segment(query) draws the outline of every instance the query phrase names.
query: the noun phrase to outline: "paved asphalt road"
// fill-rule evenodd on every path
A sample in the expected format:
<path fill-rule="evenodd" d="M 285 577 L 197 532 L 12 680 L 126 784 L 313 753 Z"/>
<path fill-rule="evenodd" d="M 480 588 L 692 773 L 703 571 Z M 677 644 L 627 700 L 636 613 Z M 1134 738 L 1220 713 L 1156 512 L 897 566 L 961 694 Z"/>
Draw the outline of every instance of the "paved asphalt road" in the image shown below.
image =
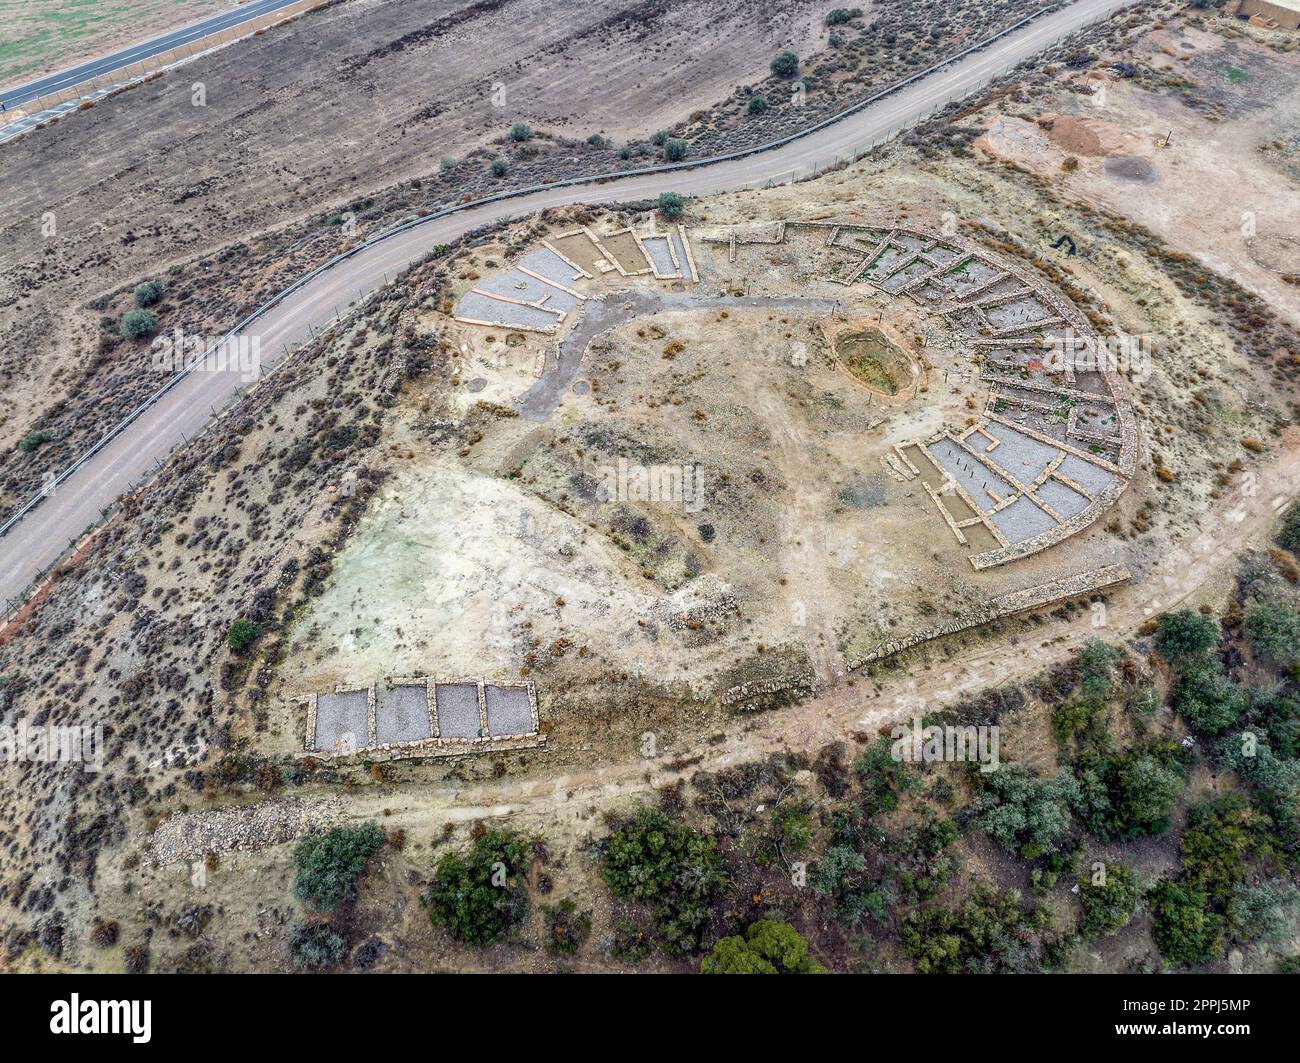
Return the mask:
<path fill-rule="evenodd" d="M 9 109 L 102 75 L 107 75 L 150 57 L 198 40 L 289 5 L 296 0 L 252 0 L 235 8 L 117 52 L 6 90 L 0 90 L 0 100 Z"/>
<path fill-rule="evenodd" d="M 843 120 L 789 144 L 747 157 L 666 174 L 644 175 L 540 191 L 514 199 L 470 208 L 396 234 L 318 275 L 252 324 L 248 333 L 260 337 L 264 370 L 274 364 L 284 346 L 301 342 L 363 292 L 369 292 L 438 245 L 486 223 L 577 202 L 594 203 L 652 198 L 669 189 L 685 195 L 704 195 L 756 185 L 832 161 L 924 115 L 951 98 L 981 87 L 1009 65 L 1030 57 L 1081 26 L 1130 4 L 1135 0 L 1078 0 L 1065 8 L 1045 16 L 989 46 L 910 85 Z M 220 409 L 244 383 L 236 372 L 198 371 L 190 374 L 70 477 L 0 541 L 0 603 L 21 593 L 30 581 L 100 517 L 101 512 L 185 438 L 197 436 L 211 419 L 210 408 Z"/>

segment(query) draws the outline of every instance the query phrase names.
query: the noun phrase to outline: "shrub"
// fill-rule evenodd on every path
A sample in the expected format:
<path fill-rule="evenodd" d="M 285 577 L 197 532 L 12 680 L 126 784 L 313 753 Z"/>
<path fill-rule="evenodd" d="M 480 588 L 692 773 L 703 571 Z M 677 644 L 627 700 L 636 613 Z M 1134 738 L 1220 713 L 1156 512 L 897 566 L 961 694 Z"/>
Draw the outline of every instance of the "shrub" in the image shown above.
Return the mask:
<path fill-rule="evenodd" d="M 797 55 L 792 51 L 787 50 L 779 53 L 771 60 L 770 67 L 771 71 L 775 76 L 788 79 L 794 77 L 799 68 L 799 61 Z"/>
<path fill-rule="evenodd" d="M 1217 661 L 1207 661 L 1181 679 L 1174 691 L 1173 708 L 1197 730 L 1211 736 L 1221 734 L 1238 720 L 1245 706 L 1245 694 L 1233 681 L 1222 673 Z"/>
<path fill-rule="evenodd" d="M 757 844 L 754 851 L 754 858 L 760 867 L 771 867 L 782 855 L 797 855 L 806 850 L 812 838 L 811 803 L 802 801 L 791 800 L 781 802 L 770 810 L 771 833 Z"/>
<path fill-rule="evenodd" d="M 606 948 L 609 955 L 628 964 L 638 964 L 646 960 L 654 949 L 646 932 L 632 920 L 625 918 L 616 918 L 613 924 L 612 932 L 607 940 Z"/>
<path fill-rule="evenodd" d="M 1187 889 L 1169 880 L 1161 880 L 1149 895 L 1153 916 L 1153 937 L 1162 954 L 1173 962 L 1195 965 L 1213 962 L 1221 953 L 1225 923 L 1224 918 L 1208 908 L 1205 894 L 1193 889 Z"/>
<path fill-rule="evenodd" d="M 598 133 L 592 133 L 587 139 L 587 144 L 596 148 L 604 148 L 609 146 L 609 143 L 604 136 Z"/>
<path fill-rule="evenodd" d="M 119 936 L 119 924 L 115 921 L 108 921 L 101 919 L 96 919 L 91 932 L 91 940 L 98 948 L 109 948 L 116 944 Z"/>
<path fill-rule="evenodd" d="M 304 836 L 293 850 L 296 873 L 294 895 L 300 900 L 319 910 L 332 910 L 356 895 L 356 882 L 371 856 L 380 849 L 384 840 L 383 832 L 372 822 L 357 828 L 335 827 L 324 833 Z"/>
<path fill-rule="evenodd" d="M 54 438 L 53 431 L 46 429 L 30 431 L 19 441 L 18 448 L 22 453 L 30 453 L 46 442 Z"/>
<path fill-rule="evenodd" d="M 500 940 L 527 915 L 528 897 L 524 873 L 529 857 L 528 846 L 522 838 L 511 832 L 488 830 L 476 841 L 467 856 L 447 852 L 439 861 L 433 879 L 421 898 L 434 925 L 444 927 L 458 940 L 475 947 L 486 947 Z"/>
<path fill-rule="evenodd" d="M 1079 676 L 1081 694 L 1087 698 L 1103 700 L 1108 699 L 1114 692 L 1114 674 L 1116 666 L 1122 658 L 1122 652 L 1097 638 L 1089 638 L 1076 654 L 1074 664 Z"/>
<path fill-rule="evenodd" d="M 161 299 L 163 288 L 160 282 L 153 280 L 148 280 L 135 287 L 133 294 L 134 301 L 137 307 L 144 308 L 154 305 Z"/>
<path fill-rule="evenodd" d="M 454 170 L 458 164 L 457 158 L 449 155 L 441 155 L 439 162 L 440 169 L 444 174 Z"/>
<path fill-rule="evenodd" d="M 658 199 L 658 210 L 663 217 L 668 220 L 675 220 L 681 217 L 684 212 L 685 201 L 679 194 L 672 192 L 662 192 Z"/>
<path fill-rule="evenodd" d="M 1183 785 L 1182 770 L 1172 751 L 1153 745 L 1083 763 L 1078 766 L 1079 800 L 1072 806 L 1086 830 L 1104 841 L 1127 841 L 1139 836 L 1163 833 L 1169 826 L 1171 812 Z"/>
<path fill-rule="evenodd" d="M 543 907 L 546 925 L 548 947 L 554 951 L 566 955 L 573 955 L 591 931 L 591 912 L 578 912 L 574 901 L 566 898 L 557 905 Z"/>
<path fill-rule="evenodd" d="M 1005 848 L 1031 859 L 1060 850 L 1071 826 L 1070 807 L 1080 800 L 1079 783 L 1067 768 L 1050 780 L 1038 780 L 1022 769 L 1009 768 L 981 776 L 984 788 L 971 805 L 976 826 Z"/>
<path fill-rule="evenodd" d="M 754 95 L 748 100 L 747 110 L 750 115 L 757 115 L 761 114 L 768 109 L 768 101 L 763 95 Z"/>
<path fill-rule="evenodd" d="M 490 166 L 490 172 L 495 177 L 504 177 L 508 172 L 508 164 L 503 160 L 499 158 L 492 160 Z"/>
<path fill-rule="evenodd" d="M 1180 610 L 1160 617 L 1155 638 L 1155 649 L 1166 661 L 1174 665 L 1184 665 L 1202 656 L 1216 644 L 1219 634 L 1218 624 L 1211 618 L 1189 610 Z"/>
<path fill-rule="evenodd" d="M 1283 520 L 1283 524 L 1277 536 L 1277 541 L 1279 545 L 1300 557 L 1300 502 L 1290 508 Z"/>
<path fill-rule="evenodd" d="M 260 626 L 244 619 L 236 619 L 229 626 L 226 637 L 227 644 L 233 652 L 240 653 L 250 645 L 260 634 Z"/>
<path fill-rule="evenodd" d="M 150 310 L 137 308 L 126 312 L 121 319 L 120 330 L 122 337 L 128 339 L 138 339 L 152 334 L 158 328 L 158 317 Z"/>
<path fill-rule="evenodd" d="M 1245 613 L 1244 629 L 1254 652 L 1259 659 L 1280 669 L 1291 669 L 1300 659 L 1300 613 L 1279 600 L 1252 604 Z"/>
<path fill-rule="evenodd" d="M 686 157 L 688 148 L 686 141 L 678 138 L 670 138 L 664 142 L 663 146 L 664 158 L 670 162 L 677 162 L 682 160 Z"/>
<path fill-rule="evenodd" d="M 657 146 L 663 145 L 669 138 L 669 134 L 667 130 L 660 129 L 654 132 L 651 137 L 651 143 Z"/>
<path fill-rule="evenodd" d="M 1205 801 L 1190 808 L 1188 812 L 1188 825 L 1180 841 L 1182 878 L 1189 888 L 1206 895 L 1221 907 L 1228 903 L 1234 886 L 1244 878 L 1246 857 L 1255 850 L 1266 855 L 1271 851 L 1266 825 L 1240 794 L 1231 793 L 1222 797 Z"/>
<path fill-rule="evenodd" d="M 705 974 L 819 974 L 827 972 L 809 953 L 807 942 L 790 923 L 769 920 L 760 920 L 751 924 L 743 935 L 725 937 L 716 942 L 711 953 L 701 960 L 700 971 Z"/>
<path fill-rule="evenodd" d="M 1037 944 L 1038 934 L 1048 924 L 1042 912 L 1025 913 L 1015 892 L 995 893 L 985 887 L 979 887 L 959 911 L 936 907 L 922 908 L 909 914 L 900 926 L 899 937 L 903 949 L 913 959 L 917 973 L 1010 973 L 1042 970 L 1044 964 L 1041 949 Z"/>
<path fill-rule="evenodd" d="M 655 809 L 644 808 L 607 838 L 603 846 L 602 877 L 617 898 L 650 904 L 667 953 L 678 954 L 700 950 L 711 913 L 711 900 L 722 879 L 719 859 L 713 838 L 696 832 Z"/>
<path fill-rule="evenodd" d="M 893 757 L 890 740 L 881 738 L 871 746 L 853 763 L 853 769 L 859 780 L 862 790 L 862 810 L 868 817 L 897 807 L 901 793 L 921 788 L 921 781 L 917 773 L 906 763 Z"/>
<path fill-rule="evenodd" d="M 1090 878 L 1079 881 L 1079 894 L 1082 907 L 1080 932 L 1090 935 L 1112 933 L 1126 925 L 1136 913 L 1142 901 L 1142 895 L 1135 882 L 1131 871 L 1124 865 L 1106 866 L 1101 883 L 1094 883 Z"/>
<path fill-rule="evenodd" d="M 334 967 L 340 963 L 346 953 L 346 940 L 324 923 L 315 922 L 297 926 L 291 933 L 289 943 L 292 962 L 298 968 L 316 970 Z"/>
<path fill-rule="evenodd" d="M 866 869 L 866 859 L 852 847 L 845 845 L 836 845 L 829 848 L 823 858 L 816 863 L 809 884 L 814 893 L 823 897 L 835 896 L 839 892 L 847 874 Z"/>
<path fill-rule="evenodd" d="M 856 18 L 861 17 L 863 13 L 861 8 L 855 8 L 850 9 L 846 8 L 836 8 L 829 12 L 825 19 L 826 26 L 835 26 L 844 24 Z"/>
<path fill-rule="evenodd" d="M 1266 880 L 1255 885 L 1236 883 L 1227 909 L 1228 921 L 1235 937 L 1242 942 L 1262 941 L 1274 945 L 1285 944 L 1291 939 L 1297 915 L 1300 910 L 1300 890 L 1287 881 Z"/>
<path fill-rule="evenodd" d="M 508 133 L 510 139 L 515 142 L 524 142 L 530 139 L 533 135 L 533 131 L 527 123 L 519 121 L 512 125 Z"/>
<path fill-rule="evenodd" d="M 136 975 L 148 973 L 150 965 L 150 953 L 147 944 L 134 944 L 124 947 L 124 964 L 126 973 Z"/>

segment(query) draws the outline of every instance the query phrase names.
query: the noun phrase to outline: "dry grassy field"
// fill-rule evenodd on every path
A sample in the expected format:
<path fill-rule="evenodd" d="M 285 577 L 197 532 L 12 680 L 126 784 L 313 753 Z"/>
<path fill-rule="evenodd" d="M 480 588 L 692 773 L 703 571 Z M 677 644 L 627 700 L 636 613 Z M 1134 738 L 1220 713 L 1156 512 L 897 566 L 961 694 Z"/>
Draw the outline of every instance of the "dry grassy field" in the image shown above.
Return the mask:
<path fill-rule="evenodd" d="M 27 81 L 148 38 L 175 27 L 227 9 L 230 5 L 222 0 L 4 0 L 0 9 L 0 86 Z"/>

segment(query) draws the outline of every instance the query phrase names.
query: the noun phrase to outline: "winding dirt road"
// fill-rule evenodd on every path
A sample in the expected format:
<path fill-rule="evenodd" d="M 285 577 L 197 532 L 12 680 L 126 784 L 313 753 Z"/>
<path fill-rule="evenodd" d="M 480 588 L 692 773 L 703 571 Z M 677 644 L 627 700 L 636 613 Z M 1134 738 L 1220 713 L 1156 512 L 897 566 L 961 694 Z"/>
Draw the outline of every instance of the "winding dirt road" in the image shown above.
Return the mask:
<path fill-rule="evenodd" d="M 912 124 L 949 101 L 977 90 L 1009 67 L 1036 54 L 1071 33 L 1137 0 L 1077 0 L 843 119 L 784 146 L 745 157 L 662 174 L 640 175 L 545 189 L 516 198 L 463 209 L 397 233 L 313 277 L 246 330 L 260 339 L 263 369 L 271 368 L 287 349 L 303 341 L 361 295 L 376 288 L 436 247 L 482 225 L 574 203 L 603 203 L 650 198 L 668 190 L 696 197 L 788 180 L 852 157 L 866 146 Z M 18 602 L 28 585 L 101 517 L 101 511 L 143 478 L 175 447 L 196 436 L 247 381 L 234 371 L 196 371 L 187 376 L 53 490 L 0 540 L 0 601 Z"/>

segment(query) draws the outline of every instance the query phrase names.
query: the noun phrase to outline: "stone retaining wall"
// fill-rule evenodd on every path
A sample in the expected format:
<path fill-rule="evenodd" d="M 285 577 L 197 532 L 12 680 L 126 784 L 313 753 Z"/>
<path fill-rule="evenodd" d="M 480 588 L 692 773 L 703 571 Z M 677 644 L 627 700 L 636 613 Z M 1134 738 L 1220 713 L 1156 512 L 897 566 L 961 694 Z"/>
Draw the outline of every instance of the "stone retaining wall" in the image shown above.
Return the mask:
<path fill-rule="evenodd" d="M 1124 565 L 1113 564 L 993 598 L 979 607 L 957 614 L 949 621 L 936 627 L 919 631 L 900 639 L 886 641 L 880 647 L 848 662 L 851 670 L 869 663 L 885 659 L 920 644 L 981 626 L 986 623 L 1084 595 L 1095 593 L 1131 579 L 1129 571 Z"/>
<path fill-rule="evenodd" d="M 362 688 L 337 686 L 335 694 L 366 690 L 368 705 L 368 734 L 365 746 L 352 750 L 323 750 L 316 748 L 317 713 L 318 693 L 309 693 L 295 699 L 305 707 L 305 732 L 304 749 L 297 757 L 336 761 L 353 758 L 371 761 L 423 757 L 451 757 L 468 753 L 495 752 L 544 747 L 547 740 L 542 731 L 534 683 L 512 681 L 488 682 L 473 676 L 432 677 L 424 676 L 401 676 L 386 681 L 387 688 L 424 685 L 431 737 L 405 742 L 379 743 L 377 739 L 377 701 L 375 685 Z M 441 686 L 472 684 L 477 688 L 480 734 L 477 738 L 444 737 L 440 732 L 436 704 L 436 689 Z M 490 734 L 487 707 L 487 687 L 503 689 L 527 690 L 531 724 L 529 731 L 511 734 Z"/>

